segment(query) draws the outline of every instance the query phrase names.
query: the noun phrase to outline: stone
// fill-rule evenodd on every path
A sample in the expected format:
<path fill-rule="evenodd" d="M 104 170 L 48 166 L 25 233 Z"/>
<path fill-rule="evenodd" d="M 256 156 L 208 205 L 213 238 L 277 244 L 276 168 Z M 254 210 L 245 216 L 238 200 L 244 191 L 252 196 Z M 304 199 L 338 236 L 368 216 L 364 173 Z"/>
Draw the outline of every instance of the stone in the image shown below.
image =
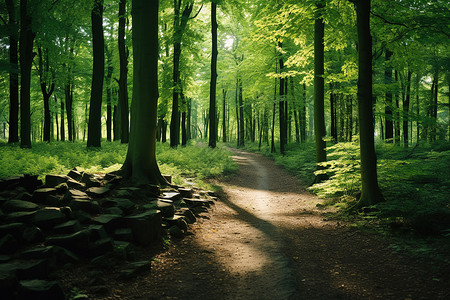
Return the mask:
<path fill-rule="evenodd" d="M 103 225 L 90 225 L 84 230 L 87 230 L 89 233 L 89 237 L 90 241 L 95 241 L 109 237 Z"/>
<path fill-rule="evenodd" d="M 188 188 L 178 188 L 178 192 L 180 193 L 182 198 L 192 198 L 193 194 L 193 190 Z"/>
<path fill-rule="evenodd" d="M 84 184 L 73 179 L 69 178 L 67 182 L 68 187 L 72 189 L 82 190 L 86 187 L 85 186 Z"/>
<path fill-rule="evenodd" d="M 102 207 L 106 208 L 113 207 L 117 207 L 124 211 L 125 213 L 129 213 L 133 211 L 134 210 L 136 206 L 134 202 L 128 199 L 124 198 L 111 198 L 107 199 L 104 199 L 101 203 Z"/>
<path fill-rule="evenodd" d="M 11 234 L 7 234 L 1 238 L 0 241 L 0 253 L 3 254 L 12 254 L 16 252 L 19 248 L 19 243 Z"/>
<path fill-rule="evenodd" d="M 210 207 L 211 203 L 207 200 L 202 199 L 186 198 L 182 200 L 189 206 L 192 207 L 197 207 L 201 206 L 206 207 Z"/>
<path fill-rule="evenodd" d="M 62 183 L 54 187 L 57 190 L 58 194 L 63 194 L 68 190 L 68 186 L 67 183 Z"/>
<path fill-rule="evenodd" d="M 95 265 L 94 266 L 106 269 L 110 269 L 115 265 L 113 259 L 113 254 L 111 253 L 107 253 L 96 257 L 91 260 L 91 265 Z M 94 277 L 96 272 L 92 272 L 95 274 L 90 274 L 89 273 L 90 277 Z"/>
<path fill-rule="evenodd" d="M 193 212 L 188 208 L 179 208 L 175 213 L 175 215 L 180 215 L 186 217 L 186 219 L 187 223 L 192 224 L 196 222 L 196 218 Z"/>
<path fill-rule="evenodd" d="M 104 186 L 102 187 L 92 187 L 86 190 L 87 193 L 92 197 L 96 198 L 105 197 L 110 192 L 110 188 Z"/>
<path fill-rule="evenodd" d="M 38 299 L 45 300 L 43 299 L 62 300 L 66 298 L 62 289 L 58 282 L 54 281 L 50 281 L 35 279 L 31 280 L 23 280 L 19 282 L 19 286 L 18 293 L 19 299 Z"/>
<path fill-rule="evenodd" d="M 168 218 L 164 218 L 165 221 L 171 226 L 176 225 L 174 226 L 178 226 L 181 230 L 186 231 L 188 228 L 187 221 L 185 216 L 177 215 L 172 216 L 174 217 Z"/>
<path fill-rule="evenodd" d="M 79 211 L 75 211 L 72 213 L 74 218 L 78 220 L 81 224 L 90 224 L 94 221 L 93 220 L 90 214 L 84 211 L 80 210 Z"/>
<path fill-rule="evenodd" d="M 160 198 L 168 200 L 176 201 L 181 200 L 182 197 L 180 193 L 176 192 L 164 192 L 162 196 L 158 197 Z"/>
<path fill-rule="evenodd" d="M 13 212 L 8 214 L 4 217 L 7 222 L 10 223 L 27 223 L 31 222 L 32 219 L 36 213 L 35 211 L 31 211 L 29 212 Z"/>
<path fill-rule="evenodd" d="M 24 174 L 24 176 L 20 178 L 20 180 L 19 185 L 27 190 L 27 192 L 32 192 L 42 185 L 42 181 L 38 179 L 38 175 L 34 175 Z"/>
<path fill-rule="evenodd" d="M 21 239 L 24 229 L 25 231 L 26 225 L 27 224 L 21 223 L 10 223 L 8 224 L 0 225 L 0 236 L 4 236 L 8 234 L 11 234 L 14 238 L 18 240 Z"/>
<path fill-rule="evenodd" d="M 35 226 L 29 226 L 24 229 L 22 236 L 22 240 L 27 243 L 30 244 L 39 243 L 44 241 L 44 235 L 42 231 L 39 227 Z"/>
<path fill-rule="evenodd" d="M 123 178 L 121 177 L 123 176 L 116 175 L 111 173 L 107 173 L 109 174 L 106 174 L 104 179 L 109 182 L 107 183 L 112 186 L 116 186 L 120 184 Z"/>
<path fill-rule="evenodd" d="M 132 262 L 128 264 L 127 265 L 124 269 L 120 271 L 120 275 L 119 276 L 124 279 L 131 279 L 135 277 L 137 275 L 146 271 L 150 272 L 151 268 L 151 262 L 149 261 L 138 261 L 136 262 Z"/>
<path fill-rule="evenodd" d="M 76 168 L 74 169 L 73 169 L 69 172 L 67 176 L 71 178 L 76 181 L 80 181 L 83 175 L 84 174 L 80 173 Z"/>
<path fill-rule="evenodd" d="M 77 220 L 69 220 L 54 227 L 53 229 L 55 233 L 62 234 L 69 234 L 74 233 L 81 230 L 82 229 L 81 226 L 80 222 Z"/>
<path fill-rule="evenodd" d="M 89 249 L 86 253 L 86 256 L 92 257 L 104 254 L 113 250 L 113 240 L 110 238 L 104 238 L 89 244 Z"/>
<path fill-rule="evenodd" d="M 54 246 L 37 246 L 26 250 L 21 253 L 20 257 L 24 259 L 47 259 L 51 258 L 55 255 L 55 251 Z"/>
<path fill-rule="evenodd" d="M 52 197 L 57 195 L 57 190 L 54 188 L 42 188 L 34 191 L 32 195 L 32 200 L 37 203 L 46 204 L 53 200 Z"/>
<path fill-rule="evenodd" d="M 113 242 L 114 246 L 114 254 L 120 258 L 120 259 L 124 259 L 130 261 L 134 260 L 135 258 L 135 252 L 132 244 L 128 242 L 124 241 L 116 241 L 116 240 Z"/>
<path fill-rule="evenodd" d="M 143 245 L 147 245 L 161 236 L 162 231 L 161 222 L 161 214 L 159 210 L 149 210 L 145 212 L 137 215 L 125 217 L 126 225 L 132 230 L 133 236 L 134 241 L 138 243 Z"/>
<path fill-rule="evenodd" d="M 13 272 L 9 272 L 5 273 L 0 272 L 0 287 L 1 295 L 2 299 L 15 299 L 15 297 L 14 293 L 17 289 L 18 284 L 18 280 L 14 273 Z"/>
<path fill-rule="evenodd" d="M 91 174 L 89 174 L 85 172 L 86 173 L 83 173 L 81 180 L 81 182 L 85 184 L 87 188 L 94 187 L 99 187 L 101 186 L 101 182 L 97 179 Z"/>
<path fill-rule="evenodd" d="M 50 228 L 54 226 L 62 223 L 66 221 L 67 218 L 65 214 L 61 212 L 60 208 L 54 207 L 47 207 L 45 208 L 37 211 L 33 217 L 32 222 L 34 224 L 40 227 L 45 228 Z"/>
<path fill-rule="evenodd" d="M 73 251 L 78 252 L 89 247 L 89 232 L 86 230 L 82 230 L 72 234 L 58 236 L 54 236 L 47 238 L 46 244 L 51 245 L 55 245 L 72 250 Z"/>
<path fill-rule="evenodd" d="M 68 181 L 69 177 L 64 175 L 46 175 L 45 178 L 45 183 L 46 187 L 50 187 L 54 188 L 59 185 Z"/>
<path fill-rule="evenodd" d="M 57 265 L 75 264 L 79 262 L 79 258 L 72 252 L 62 247 L 58 246 L 54 246 L 54 251 Z"/>
<path fill-rule="evenodd" d="M 107 214 L 124 215 L 124 212 L 118 207 L 110 207 L 105 209 L 104 208 L 104 213 Z"/>
<path fill-rule="evenodd" d="M 137 187 L 124 187 L 115 191 L 115 196 L 119 198 L 134 198 L 139 197 L 142 193 L 142 189 Z"/>
<path fill-rule="evenodd" d="M 5 179 L 1 179 L 0 182 L 0 190 L 8 190 L 16 188 L 19 185 L 21 177 L 17 176 L 13 176 L 15 177 L 10 177 Z"/>
<path fill-rule="evenodd" d="M 168 230 L 168 231 L 170 235 L 171 236 L 177 238 L 182 238 L 183 236 L 183 232 L 178 226 L 175 225 L 171 226 Z"/>
<path fill-rule="evenodd" d="M 73 199 L 80 199 L 89 200 L 90 198 L 85 192 L 75 189 L 68 189 L 65 194 L 63 199 L 68 203 Z"/>
<path fill-rule="evenodd" d="M 39 207 L 38 205 L 32 202 L 20 200 L 7 200 L 2 207 L 2 210 L 6 212 L 29 211 L 36 211 Z"/>
<path fill-rule="evenodd" d="M 0 255 L 0 263 L 4 263 L 10 261 L 12 258 L 12 256 L 8 255 Z"/>
<path fill-rule="evenodd" d="M 133 240 L 133 236 L 132 231 L 130 228 L 119 228 L 114 231 L 113 236 L 114 239 L 120 241 L 126 241 L 128 242 Z"/>
<path fill-rule="evenodd" d="M 80 210 L 87 212 L 87 213 L 96 214 L 100 212 L 100 207 L 97 201 L 86 200 L 84 199 L 73 198 L 69 203 L 68 206 L 73 210 L 71 211 Z"/>
<path fill-rule="evenodd" d="M 173 204 L 171 203 L 160 200 L 155 200 L 142 206 L 146 209 L 155 209 L 160 210 L 163 217 L 171 217 L 173 216 L 175 212 L 175 208 Z M 171 202 L 173 202 L 169 200 L 165 200 Z"/>
<path fill-rule="evenodd" d="M 33 200 L 32 199 L 32 194 L 31 194 L 28 192 L 22 192 L 18 194 L 16 198 L 20 200 L 29 201 Z"/>
<path fill-rule="evenodd" d="M 109 214 L 102 214 L 98 216 L 93 218 L 93 223 L 99 225 L 103 225 L 105 228 L 107 232 L 112 232 L 116 229 L 123 226 L 124 220 L 123 222 L 123 217 L 119 215 Z"/>
<path fill-rule="evenodd" d="M 0 273 L 11 273 L 16 275 L 19 280 L 26 279 L 31 279 L 36 278 L 43 279 L 47 277 L 49 273 L 48 261 L 43 259 L 38 260 L 30 261 L 29 260 L 23 261 L 13 261 L 6 263 L 0 265 Z"/>
<path fill-rule="evenodd" d="M 65 215 L 66 215 L 66 217 L 70 219 L 74 218 L 73 215 L 72 209 L 68 206 L 62 206 L 64 207 L 60 207 L 60 211 Z"/>

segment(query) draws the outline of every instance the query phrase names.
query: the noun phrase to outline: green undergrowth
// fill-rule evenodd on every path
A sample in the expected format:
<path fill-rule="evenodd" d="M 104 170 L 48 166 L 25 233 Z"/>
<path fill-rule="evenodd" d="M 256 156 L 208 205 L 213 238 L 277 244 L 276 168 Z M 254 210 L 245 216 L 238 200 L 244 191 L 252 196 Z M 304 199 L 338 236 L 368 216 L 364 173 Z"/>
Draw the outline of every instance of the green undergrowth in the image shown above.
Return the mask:
<path fill-rule="evenodd" d="M 370 207 L 366 207 L 362 211 L 350 213 L 347 209 L 355 203 L 361 188 L 359 146 L 359 142 L 345 143 L 328 143 L 326 170 L 329 180 L 319 183 L 313 184 L 315 165 L 315 147 L 313 143 L 297 144 L 289 144 L 283 157 L 279 152 L 270 154 L 270 148 L 266 146 L 261 147 L 260 152 L 269 157 L 273 158 L 275 162 L 299 177 L 301 181 L 307 184 L 312 192 L 325 200 L 320 206 L 334 206 L 341 208 L 335 213 L 326 217 L 350 221 L 354 227 L 362 228 L 398 238 L 398 243 L 394 246 L 394 250 L 404 250 L 414 254 L 438 255 L 438 253 L 450 252 L 450 142 L 439 141 L 431 144 L 425 144 L 408 148 L 379 142 L 376 146 L 376 150 L 378 161 L 378 175 L 379 183 L 386 201 Z M 247 144 L 246 148 L 251 151 L 259 151 L 258 144 Z"/>
<path fill-rule="evenodd" d="M 103 142 L 101 148 L 87 149 L 85 143 L 79 142 L 73 143 L 69 142 L 33 143 L 32 149 L 22 149 L 17 145 L 12 145 L 2 142 L 0 146 L 0 179 L 23 174 L 38 174 L 42 180 L 46 174 L 66 174 L 75 167 L 88 172 L 97 173 L 105 173 L 118 170 L 124 162 L 127 151 L 127 145 L 119 142 Z M 189 146 L 173 149 L 166 143 L 157 143 L 157 159 L 159 163 L 161 172 L 172 176 L 173 183 L 181 185 L 192 184 L 204 188 L 209 188 L 209 184 L 205 183 L 205 179 L 231 173 L 237 170 L 237 166 L 232 160 L 229 151 L 220 146 L 215 149 L 211 149 L 204 145 L 193 143 Z"/>

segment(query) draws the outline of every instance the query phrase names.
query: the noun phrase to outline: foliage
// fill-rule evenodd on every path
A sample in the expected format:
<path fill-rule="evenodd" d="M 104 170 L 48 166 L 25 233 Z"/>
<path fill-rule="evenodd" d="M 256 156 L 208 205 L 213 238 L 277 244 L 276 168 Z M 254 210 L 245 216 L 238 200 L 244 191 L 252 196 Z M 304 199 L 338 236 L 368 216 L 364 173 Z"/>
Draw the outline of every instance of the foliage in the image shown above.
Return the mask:
<path fill-rule="evenodd" d="M 103 143 L 102 149 L 87 149 L 84 143 L 79 142 L 71 143 L 58 142 L 46 143 L 34 143 L 32 149 L 22 149 L 17 145 L 11 145 L 1 142 L 0 147 L 0 178 L 24 174 L 39 174 L 42 179 L 47 174 L 66 174 L 70 169 L 77 167 L 85 171 L 102 173 L 109 172 L 119 169 L 125 160 L 127 145 L 119 142 Z M 190 178 L 198 184 L 202 184 L 202 180 L 233 172 L 238 168 L 232 161 L 229 152 L 222 147 L 211 149 L 202 145 L 190 145 L 176 150 L 171 148 L 166 144 L 157 144 L 157 155 L 162 173 L 172 175 L 175 184 L 184 184 L 184 178 Z"/>

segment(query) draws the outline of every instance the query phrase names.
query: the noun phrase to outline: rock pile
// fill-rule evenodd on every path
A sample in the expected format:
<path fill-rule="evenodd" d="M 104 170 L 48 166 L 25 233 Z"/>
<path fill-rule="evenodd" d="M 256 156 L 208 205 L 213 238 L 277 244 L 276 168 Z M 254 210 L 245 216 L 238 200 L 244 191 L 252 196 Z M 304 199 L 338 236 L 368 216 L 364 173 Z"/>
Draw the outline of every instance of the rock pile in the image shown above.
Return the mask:
<path fill-rule="evenodd" d="M 150 270 L 150 261 L 135 261 L 133 254 L 133 247 L 146 246 L 168 234 L 176 238 L 182 237 L 187 231 L 189 225 L 195 222 L 199 214 L 208 210 L 216 199 L 211 192 L 194 193 L 194 190 L 174 186 L 163 190 L 156 186 L 149 185 L 137 186 L 126 186 L 121 177 L 113 174 L 104 175 L 83 173 L 73 168 L 67 175 L 47 175 L 44 183 L 35 176 L 28 175 L 0 180 L 0 288 L 2 292 L 2 299 L 66 299 L 59 282 L 51 280 L 51 274 L 60 267 L 69 264 L 75 264 L 81 260 L 90 260 L 93 265 L 101 267 L 110 263 L 110 257 L 115 255 L 130 262 L 120 274 L 123 278 L 130 278 L 142 270 Z"/>

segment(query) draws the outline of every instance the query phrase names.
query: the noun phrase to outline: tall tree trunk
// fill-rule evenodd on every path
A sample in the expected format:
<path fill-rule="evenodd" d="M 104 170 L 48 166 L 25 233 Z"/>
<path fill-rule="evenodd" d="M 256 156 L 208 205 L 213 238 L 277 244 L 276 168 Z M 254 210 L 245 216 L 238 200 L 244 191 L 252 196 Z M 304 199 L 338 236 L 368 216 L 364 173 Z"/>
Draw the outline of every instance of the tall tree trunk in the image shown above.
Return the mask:
<path fill-rule="evenodd" d="M 223 142 L 226 143 L 227 141 L 227 116 L 228 114 L 226 112 L 226 97 L 227 91 L 224 89 L 222 89 L 223 101 L 223 111 L 222 130 L 222 134 Z"/>
<path fill-rule="evenodd" d="M 18 52 L 18 27 L 16 19 L 16 8 L 13 0 L 4 0 L 8 11 L 8 24 L 10 32 L 9 39 L 9 61 L 10 65 L 9 78 L 10 79 L 9 86 L 9 94 L 10 98 L 9 107 L 9 132 L 8 143 L 15 143 L 19 142 L 19 85 Z"/>
<path fill-rule="evenodd" d="M 240 125 L 239 106 L 239 78 L 237 75 L 236 79 L 235 98 L 236 116 L 236 131 L 237 145 L 239 148 L 240 144 L 240 128 L 239 123 Z"/>
<path fill-rule="evenodd" d="M 113 67 L 112 54 L 113 54 L 111 50 L 109 50 L 107 44 L 105 44 L 105 51 L 107 58 L 107 70 L 105 78 L 106 90 L 106 94 L 107 116 L 106 120 L 107 136 L 107 141 L 111 141 L 112 137 L 111 133 L 112 129 L 112 89 L 111 84 L 112 76 L 114 68 Z"/>
<path fill-rule="evenodd" d="M 20 91 L 20 148 L 31 148 L 31 125 L 30 102 L 31 70 L 32 62 L 34 57 L 33 48 L 33 44 L 36 34 L 32 29 L 32 18 L 30 13 L 28 10 L 28 0 L 20 0 L 20 34 L 19 38 L 20 42 L 19 52 L 20 56 L 20 81 L 21 79 Z"/>
<path fill-rule="evenodd" d="M 121 170 L 125 178 L 129 178 L 136 183 L 167 184 L 167 182 L 161 174 L 156 159 L 156 137 L 157 115 L 158 93 L 158 59 L 159 55 L 158 38 L 158 7 L 159 1 L 136 0 L 132 0 L 132 15 L 133 35 L 132 37 L 134 58 L 133 61 L 133 97 L 131 111 L 131 127 L 127 156 Z"/>
<path fill-rule="evenodd" d="M 306 89 L 306 85 L 304 82 L 303 86 L 302 105 L 299 113 L 300 115 L 300 131 L 301 141 L 304 142 L 306 141 L 307 136 L 306 123 L 307 125 L 306 110 L 307 102 Z"/>
<path fill-rule="evenodd" d="M 409 128 L 408 124 L 409 120 L 409 114 L 410 98 L 411 78 L 412 72 L 408 69 L 407 75 L 406 90 L 406 94 L 404 98 L 403 107 L 403 133 L 404 147 L 408 147 L 409 139 Z"/>
<path fill-rule="evenodd" d="M 390 65 L 390 59 L 393 53 L 389 50 L 386 50 L 385 55 L 385 74 L 384 72 L 385 83 L 388 87 L 385 94 L 385 141 L 389 143 L 393 142 L 393 127 L 392 106 L 392 93 L 391 89 L 392 81 L 392 68 Z"/>
<path fill-rule="evenodd" d="M 102 23 L 103 7 L 103 0 L 95 0 L 91 15 L 92 27 L 93 61 L 93 69 L 91 93 L 89 115 L 87 147 L 101 147 L 101 112 L 104 74 L 104 40 Z"/>
<path fill-rule="evenodd" d="M 276 108 L 277 90 L 277 80 L 275 77 L 274 82 L 274 98 L 273 102 L 272 121 L 271 140 L 271 153 L 275 153 L 276 152 L 275 141 L 274 132 L 275 134 L 275 126 L 276 112 Z M 277 73 L 277 64 L 275 64 L 276 68 L 275 72 L 276 71 Z"/>
<path fill-rule="evenodd" d="M 188 3 L 183 10 L 183 11 L 180 17 L 181 4 L 181 0 L 174 0 L 174 43 L 173 66 L 173 87 L 172 110 L 170 128 L 170 147 L 176 147 L 179 145 L 180 131 L 180 126 L 179 99 L 179 95 L 181 91 L 180 60 L 181 56 L 181 43 L 183 34 L 193 8 L 193 3 Z"/>
<path fill-rule="evenodd" d="M 333 139 L 333 141 L 337 142 L 337 127 L 336 108 L 336 95 L 333 88 L 333 84 L 331 83 L 330 83 L 330 109 L 331 131 L 330 129 L 331 136 Z"/>
<path fill-rule="evenodd" d="M 325 1 L 317 1 L 316 6 L 317 10 L 316 13 L 314 31 L 314 130 L 316 149 L 316 163 L 326 162 L 326 144 L 324 140 L 326 133 L 325 129 L 324 106 L 324 31 L 323 9 L 325 8 Z M 316 178 L 317 182 L 322 180 L 325 178 Z"/>
<path fill-rule="evenodd" d="M 239 146 L 243 147 L 245 145 L 244 138 L 245 140 L 244 133 L 245 135 L 244 117 L 244 113 L 243 94 L 242 81 L 243 80 L 239 79 L 239 94 L 238 98 L 239 102 L 239 116 L 240 114 L 239 123 Z"/>
<path fill-rule="evenodd" d="M 191 127 L 192 111 L 191 113 L 192 107 L 192 102 L 191 98 L 188 98 L 187 101 L 187 115 L 186 132 L 187 140 L 193 139 L 192 138 Z"/>
<path fill-rule="evenodd" d="M 418 73 L 416 75 L 415 89 L 416 91 L 415 96 L 416 94 L 416 115 L 417 113 L 416 120 L 416 141 L 418 145 L 420 141 L 420 103 L 419 99 L 420 99 L 419 95 L 419 91 L 420 77 Z"/>
<path fill-rule="evenodd" d="M 437 121 L 438 101 L 439 81 L 439 71 L 438 67 L 436 67 L 433 80 L 434 89 L 432 89 L 432 108 L 431 112 L 432 112 L 431 116 L 432 120 L 432 126 L 430 136 L 430 140 L 432 141 L 436 141 L 437 137 Z"/>
<path fill-rule="evenodd" d="M 285 101 L 286 103 L 285 94 L 285 78 L 281 77 L 280 79 L 279 86 L 279 97 L 280 95 L 279 104 L 279 119 L 280 141 L 280 153 L 284 155 L 285 151 L 285 147 L 287 143 L 287 139 L 286 116 L 287 111 L 285 109 Z M 284 67 L 284 62 L 282 57 L 280 53 L 279 62 L 279 68 L 280 74 L 282 74 Z M 279 41 L 278 46 L 280 48 L 282 47 L 282 43 L 280 42 Z"/>
<path fill-rule="evenodd" d="M 395 96 L 395 105 L 396 111 L 395 115 L 394 128 L 395 133 L 394 140 L 396 145 L 400 144 L 400 112 L 399 101 L 400 97 L 398 89 L 395 93 L 394 98 Z M 399 71 L 395 70 L 395 81 L 397 84 L 398 86 L 398 72 Z"/>
<path fill-rule="evenodd" d="M 127 17 L 126 16 L 126 0 L 119 0 L 119 15 L 118 38 L 119 62 L 120 67 L 119 76 L 119 101 L 121 104 L 120 117 L 121 115 L 121 143 L 128 143 L 129 137 L 129 109 L 128 90 L 127 83 L 128 61 L 128 52 L 125 45 L 125 25 Z"/>
<path fill-rule="evenodd" d="M 57 135 L 56 140 L 58 141 L 60 140 L 59 133 L 60 132 L 59 129 L 58 112 L 58 102 L 56 94 L 53 94 L 55 102 L 54 105 L 55 114 L 56 130 Z"/>
<path fill-rule="evenodd" d="M 216 93 L 217 71 L 217 58 L 218 54 L 217 45 L 217 32 L 218 26 L 216 16 L 217 9 L 217 5 L 216 0 L 211 0 L 211 21 L 212 43 L 211 70 L 210 93 L 210 109 L 209 120 L 210 124 L 209 133 L 209 147 L 214 148 L 216 147 L 217 133 L 216 126 L 217 128 L 216 119 Z"/>
<path fill-rule="evenodd" d="M 44 49 L 46 58 L 44 64 L 44 59 L 41 46 L 38 46 L 38 52 L 39 66 L 38 70 L 40 79 L 40 83 L 41 91 L 43 95 L 44 109 L 44 116 L 43 137 L 43 141 L 50 142 L 51 132 L 50 134 L 51 128 L 51 123 L 50 102 L 50 98 L 54 90 L 55 86 L 53 78 L 50 78 L 49 60 L 48 55 L 48 51 Z M 50 88 L 51 89 L 47 90 L 48 81 L 50 81 Z"/>
<path fill-rule="evenodd" d="M 370 0 L 360 0 L 354 2 L 356 7 L 358 40 L 358 94 L 357 92 L 359 107 L 358 114 L 360 137 L 361 177 L 361 196 L 356 207 L 361 207 L 374 204 L 384 200 L 378 185 L 376 157 L 375 151 L 374 140 L 372 93 L 372 40 L 370 30 L 370 9 L 371 5 Z"/>
<path fill-rule="evenodd" d="M 65 129 L 64 110 L 64 102 L 61 98 L 61 105 L 60 103 L 61 111 L 61 118 L 60 127 L 61 137 L 61 141 L 65 141 Z"/>

